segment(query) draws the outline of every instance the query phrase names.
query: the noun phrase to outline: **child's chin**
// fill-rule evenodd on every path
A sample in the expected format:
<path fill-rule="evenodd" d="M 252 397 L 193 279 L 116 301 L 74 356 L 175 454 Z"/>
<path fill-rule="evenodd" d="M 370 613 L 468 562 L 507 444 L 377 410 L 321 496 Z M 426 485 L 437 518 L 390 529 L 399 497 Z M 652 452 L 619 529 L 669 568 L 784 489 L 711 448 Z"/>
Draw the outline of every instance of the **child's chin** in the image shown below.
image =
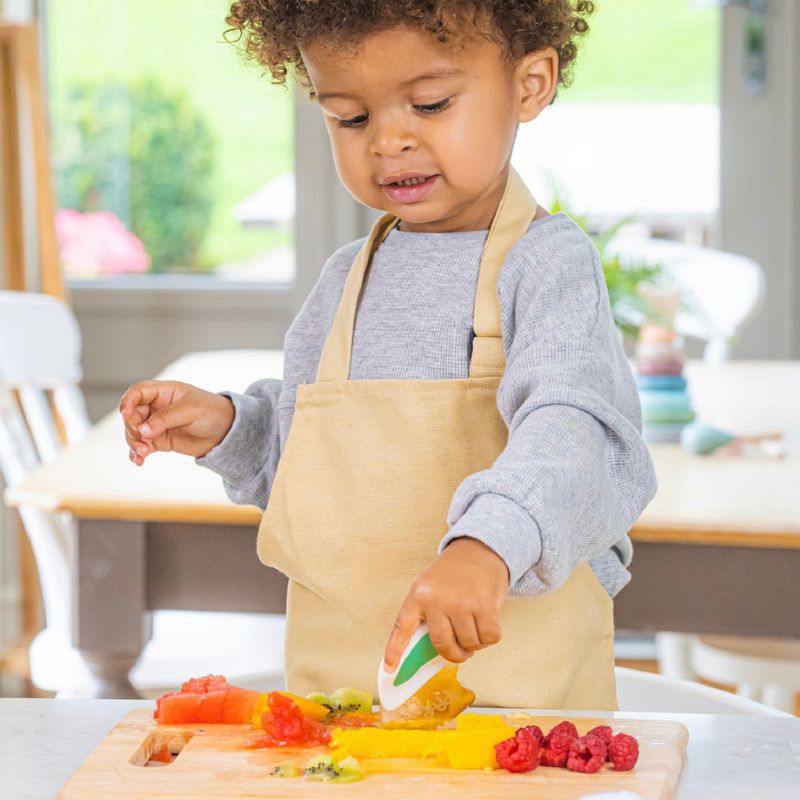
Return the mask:
<path fill-rule="evenodd" d="M 425 213 L 420 209 L 416 209 L 412 206 L 400 206 L 390 212 L 395 214 L 405 221 L 410 223 L 425 224 L 436 222 L 440 220 L 440 215 L 429 212 Z"/>
<path fill-rule="evenodd" d="M 385 209 L 389 213 L 396 215 L 404 222 L 415 224 L 431 224 L 442 220 L 443 216 L 440 212 L 432 207 L 432 203 L 424 201 L 412 204 L 397 204 Z"/>

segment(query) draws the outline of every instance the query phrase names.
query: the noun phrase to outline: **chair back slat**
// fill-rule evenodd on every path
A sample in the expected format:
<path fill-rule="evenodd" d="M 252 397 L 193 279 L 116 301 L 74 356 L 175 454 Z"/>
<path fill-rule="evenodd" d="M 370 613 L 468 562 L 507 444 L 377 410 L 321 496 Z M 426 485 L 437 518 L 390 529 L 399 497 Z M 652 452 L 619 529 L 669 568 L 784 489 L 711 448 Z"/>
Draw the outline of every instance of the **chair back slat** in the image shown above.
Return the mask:
<path fill-rule="evenodd" d="M 65 385 L 54 389 L 54 404 L 64 425 L 68 444 L 74 444 L 80 441 L 90 429 L 91 424 L 82 392 L 74 385 Z"/>
<path fill-rule="evenodd" d="M 53 460 L 61 447 L 60 439 L 50 406 L 48 397 L 46 392 L 40 389 L 23 386 L 18 389 L 23 411 L 42 463 L 47 463 Z"/>
<path fill-rule="evenodd" d="M 40 583 L 46 624 L 49 629 L 60 630 L 67 640 L 71 629 L 70 615 L 71 603 L 71 580 L 68 545 L 69 529 L 75 522 L 69 515 L 43 511 L 32 506 L 21 506 L 18 510 L 28 539 L 33 552 Z"/>
<path fill-rule="evenodd" d="M 12 392 L 0 384 L 0 471 L 7 486 L 16 486 L 39 464 L 39 458 L 28 428 Z"/>

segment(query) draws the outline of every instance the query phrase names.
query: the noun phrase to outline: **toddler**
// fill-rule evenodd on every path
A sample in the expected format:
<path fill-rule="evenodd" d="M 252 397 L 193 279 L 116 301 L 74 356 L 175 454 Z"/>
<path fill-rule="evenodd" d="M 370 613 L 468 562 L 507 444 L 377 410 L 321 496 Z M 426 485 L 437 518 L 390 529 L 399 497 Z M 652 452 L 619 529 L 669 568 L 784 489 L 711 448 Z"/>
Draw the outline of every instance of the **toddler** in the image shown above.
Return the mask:
<path fill-rule="evenodd" d="M 639 398 L 611 315 L 598 253 L 571 218 L 541 209 L 509 163 L 518 125 L 538 117 L 566 82 L 593 4 L 584 0 L 239 0 L 226 20 L 249 54 L 283 84 L 290 69 L 321 108 L 340 181 L 357 201 L 385 212 L 368 235 L 333 253 L 285 337 L 285 378 L 259 380 L 242 393 L 211 393 L 183 383 L 148 381 L 132 386 L 120 401 L 131 458 L 138 466 L 155 450 L 179 450 L 221 475 L 230 498 L 266 509 L 257 540 L 259 558 L 289 575 L 285 669 L 289 691 L 303 693 L 349 685 L 372 690 L 381 657 L 391 671 L 418 624 L 425 620 L 438 653 L 462 666 L 463 679 L 483 706 L 615 709 L 612 597 L 627 583 L 632 552 L 627 532 L 655 492 L 654 472 L 640 433 Z"/>

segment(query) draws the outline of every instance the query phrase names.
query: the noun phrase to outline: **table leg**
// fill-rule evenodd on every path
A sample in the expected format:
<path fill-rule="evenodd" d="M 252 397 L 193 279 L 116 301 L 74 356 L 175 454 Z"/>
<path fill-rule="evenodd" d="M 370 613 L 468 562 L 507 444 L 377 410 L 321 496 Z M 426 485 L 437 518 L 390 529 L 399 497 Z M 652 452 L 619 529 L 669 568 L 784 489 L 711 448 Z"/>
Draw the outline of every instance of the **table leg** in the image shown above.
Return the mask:
<path fill-rule="evenodd" d="M 149 636 L 148 620 L 145 615 L 146 607 L 145 561 L 146 555 L 145 524 L 140 522 L 78 519 L 70 550 L 72 581 L 72 642 L 81 654 L 94 678 L 90 693 L 92 697 L 103 698 L 138 697 L 128 675 L 140 656 Z"/>

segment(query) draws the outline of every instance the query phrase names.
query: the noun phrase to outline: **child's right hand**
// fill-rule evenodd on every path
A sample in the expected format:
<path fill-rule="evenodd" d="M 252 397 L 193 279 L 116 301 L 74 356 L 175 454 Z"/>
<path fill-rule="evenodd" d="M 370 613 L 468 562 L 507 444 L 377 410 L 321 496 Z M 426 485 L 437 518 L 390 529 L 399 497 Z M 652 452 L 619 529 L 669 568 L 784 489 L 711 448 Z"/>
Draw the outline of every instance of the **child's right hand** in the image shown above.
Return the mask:
<path fill-rule="evenodd" d="M 235 414 L 233 404 L 227 397 L 203 390 L 192 385 L 175 381 L 161 381 L 151 380 L 132 385 L 121 398 L 119 409 L 125 425 L 125 437 L 130 449 L 129 459 L 140 467 L 148 455 L 156 451 L 168 452 L 173 451 L 196 457 L 204 456 L 225 437 L 233 422 Z"/>

